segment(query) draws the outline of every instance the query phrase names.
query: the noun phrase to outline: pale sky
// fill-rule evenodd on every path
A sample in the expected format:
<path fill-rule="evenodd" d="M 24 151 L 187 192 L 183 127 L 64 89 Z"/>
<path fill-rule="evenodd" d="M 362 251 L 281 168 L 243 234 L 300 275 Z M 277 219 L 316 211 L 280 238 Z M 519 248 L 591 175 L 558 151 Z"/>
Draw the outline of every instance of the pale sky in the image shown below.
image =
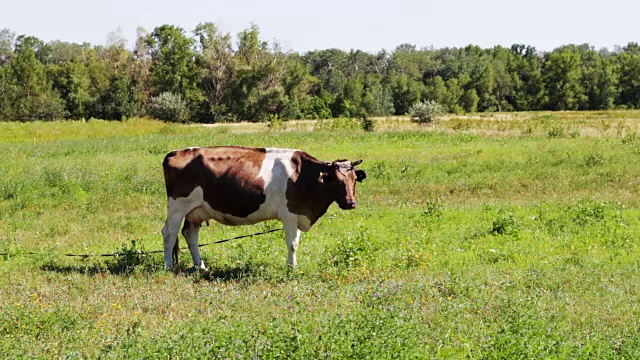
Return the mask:
<path fill-rule="evenodd" d="M 640 1 L 636 0 L 535 0 L 531 1 L 503 0 L 476 1 L 472 0 L 427 1 L 407 0 L 357 0 L 353 1 L 343 0 L 306 1 L 302 0 L 241 1 L 155 0 L 113 0 L 109 1 L 73 0 L 4 0 L 0 13 L 0 28 L 8 28 L 17 34 L 33 35 L 45 41 L 89 42 L 94 45 L 105 45 L 108 33 L 121 28 L 132 49 L 138 25 L 150 31 L 157 26 L 168 24 L 183 27 L 190 35 L 199 22 L 213 22 L 235 39 L 237 34 L 254 23 L 259 26 L 262 40 L 277 40 L 285 49 L 301 52 L 317 49 L 339 48 L 344 50 L 357 49 L 374 52 L 384 49 L 391 50 L 403 43 L 410 43 L 422 47 L 459 47 L 473 44 L 486 48 L 498 45 L 509 46 L 515 42 L 533 46 L 540 50 L 551 50 L 559 45 L 589 43 L 597 48 L 606 47 L 612 50 L 615 45 L 626 45 L 629 41 L 640 42 Z"/>

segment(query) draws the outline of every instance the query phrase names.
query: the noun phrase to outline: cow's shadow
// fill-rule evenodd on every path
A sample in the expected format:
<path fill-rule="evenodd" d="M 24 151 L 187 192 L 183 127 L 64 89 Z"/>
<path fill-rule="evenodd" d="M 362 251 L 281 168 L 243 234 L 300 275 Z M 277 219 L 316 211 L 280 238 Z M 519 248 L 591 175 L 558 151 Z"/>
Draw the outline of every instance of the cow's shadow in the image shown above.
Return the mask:
<path fill-rule="evenodd" d="M 216 267 L 217 266 L 210 267 L 206 270 L 203 270 L 191 268 L 187 269 L 187 272 L 196 273 L 194 278 L 213 282 L 222 281 L 226 282 L 239 281 L 243 281 L 261 278 L 266 264 L 260 263 L 248 262 L 246 263 Z"/>
<path fill-rule="evenodd" d="M 39 267 L 41 270 L 51 272 L 63 274 L 79 274 L 83 275 L 94 276 L 105 273 L 104 267 L 99 265 L 94 264 L 90 265 L 64 265 L 58 264 L 55 262 L 51 261 Z"/>
<path fill-rule="evenodd" d="M 116 261 L 112 262 L 75 265 L 61 264 L 51 261 L 41 266 L 41 270 L 51 272 L 62 274 L 78 274 L 92 277 L 109 274 L 124 277 L 128 277 L 137 276 L 141 274 L 151 276 L 155 273 L 166 272 L 163 262 L 131 265 Z M 210 266 L 208 269 L 204 270 L 188 266 L 183 263 L 178 265 L 172 272 L 177 276 L 191 277 L 194 281 L 229 282 L 245 281 L 260 278 L 264 271 L 266 265 L 262 263 L 248 262 L 234 265 L 216 266 Z"/>

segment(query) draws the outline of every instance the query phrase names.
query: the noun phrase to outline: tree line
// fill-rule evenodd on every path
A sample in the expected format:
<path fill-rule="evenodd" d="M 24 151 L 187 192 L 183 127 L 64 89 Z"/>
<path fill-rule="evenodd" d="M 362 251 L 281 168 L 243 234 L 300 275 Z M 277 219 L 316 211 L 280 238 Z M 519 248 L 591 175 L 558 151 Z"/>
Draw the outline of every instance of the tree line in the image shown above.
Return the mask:
<path fill-rule="evenodd" d="M 334 49 L 310 51 L 304 54 L 283 50 L 277 42 L 263 41 L 255 24 L 237 35 L 235 46 L 230 34 L 222 32 L 212 23 L 201 23 L 191 33 L 173 25 L 161 25 L 149 33 L 140 27 L 135 45 L 129 50 L 120 32 L 111 33 L 105 47 L 57 41 L 45 42 L 33 36 L 16 35 L 8 29 L 0 30 L 0 119 L 17 121 L 95 118 L 114 120 L 147 115 L 170 121 L 217 122 L 224 121 L 345 117 L 399 115 L 407 113 L 412 105 L 422 101 L 437 101 L 446 111 L 455 113 L 493 111 L 640 109 L 640 46 L 633 42 L 613 50 L 595 49 L 587 44 L 561 46 L 549 52 L 538 51 L 532 46 L 516 44 L 508 48 L 497 46 L 486 50 L 472 45 L 462 48 L 421 48 L 408 44 L 402 44 L 390 52 L 383 50 L 374 54 L 357 50 L 345 51 Z"/>

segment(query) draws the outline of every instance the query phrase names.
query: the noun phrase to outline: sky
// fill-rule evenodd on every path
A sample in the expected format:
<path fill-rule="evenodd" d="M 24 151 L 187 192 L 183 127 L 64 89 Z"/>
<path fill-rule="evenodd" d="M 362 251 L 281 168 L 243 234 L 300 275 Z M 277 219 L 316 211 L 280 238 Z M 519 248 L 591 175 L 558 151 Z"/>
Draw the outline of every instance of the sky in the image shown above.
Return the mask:
<path fill-rule="evenodd" d="M 533 46 L 542 51 L 549 51 L 561 45 L 589 43 L 597 49 L 606 47 L 612 50 L 616 44 L 623 46 L 632 41 L 640 43 L 640 0 L 577 1 L 553 0 L 520 1 L 516 0 L 490 0 L 484 1 L 462 0 L 435 1 L 401 0 L 329 0 L 317 1 L 295 0 L 248 1 L 144 0 L 113 0 L 103 1 L 81 0 L 8 0 L 0 9 L 0 29 L 7 28 L 17 34 L 33 35 L 45 41 L 88 42 L 94 45 L 106 45 L 109 33 L 121 29 L 130 49 L 135 41 L 137 28 L 142 27 L 150 31 L 157 26 L 167 24 L 181 27 L 191 34 L 199 22 L 213 22 L 223 31 L 231 34 L 234 39 L 239 32 L 256 23 L 260 30 L 261 39 L 269 41 L 277 40 L 284 49 L 302 53 L 317 49 L 339 48 L 344 50 L 355 49 L 374 52 L 384 49 L 391 51 L 400 44 L 409 43 L 419 47 L 460 47 L 471 44 L 486 48 L 498 45 L 507 46 L 516 43 Z"/>

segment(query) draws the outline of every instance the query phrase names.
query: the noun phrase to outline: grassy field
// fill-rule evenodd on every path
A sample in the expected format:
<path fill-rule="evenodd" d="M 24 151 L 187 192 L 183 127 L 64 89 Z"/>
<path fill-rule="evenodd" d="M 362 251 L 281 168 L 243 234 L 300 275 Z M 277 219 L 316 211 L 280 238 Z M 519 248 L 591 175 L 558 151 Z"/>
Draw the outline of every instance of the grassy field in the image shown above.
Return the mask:
<path fill-rule="evenodd" d="M 0 358 L 271 358 L 298 359 L 335 358 L 623 358 L 640 359 L 640 128 L 640 112 L 482 114 L 446 117 L 434 125 L 420 126 L 402 118 L 376 119 L 376 131 L 367 133 L 348 120 L 288 123 L 271 130 L 263 124 L 201 126 L 166 124 L 149 120 L 30 123 L 0 123 L 0 254 L 0 286 Z M 224 144 L 300 148 L 323 160 L 363 158 L 368 177 L 358 188 L 358 209 L 346 212 L 334 205 L 309 233 L 303 234 L 298 257 L 299 269 L 287 270 L 284 236 L 279 232 L 203 248 L 203 256 L 211 271 L 197 273 L 184 266 L 176 273 L 164 271 L 161 254 L 142 256 L 136 251 L 161 249 L 166 203 L 160 162 L 169 150 L 191 146 Z M 213 223 L 201 232 L 201 243 L 278 227 L 276 221 L 248 227 L 226 227 Z M 68 258 L 64 253 L 100 253 L 116 251 L 128 253 L 118 258 Z M 181 260 L 191 259 L 183 250 Z"/>

